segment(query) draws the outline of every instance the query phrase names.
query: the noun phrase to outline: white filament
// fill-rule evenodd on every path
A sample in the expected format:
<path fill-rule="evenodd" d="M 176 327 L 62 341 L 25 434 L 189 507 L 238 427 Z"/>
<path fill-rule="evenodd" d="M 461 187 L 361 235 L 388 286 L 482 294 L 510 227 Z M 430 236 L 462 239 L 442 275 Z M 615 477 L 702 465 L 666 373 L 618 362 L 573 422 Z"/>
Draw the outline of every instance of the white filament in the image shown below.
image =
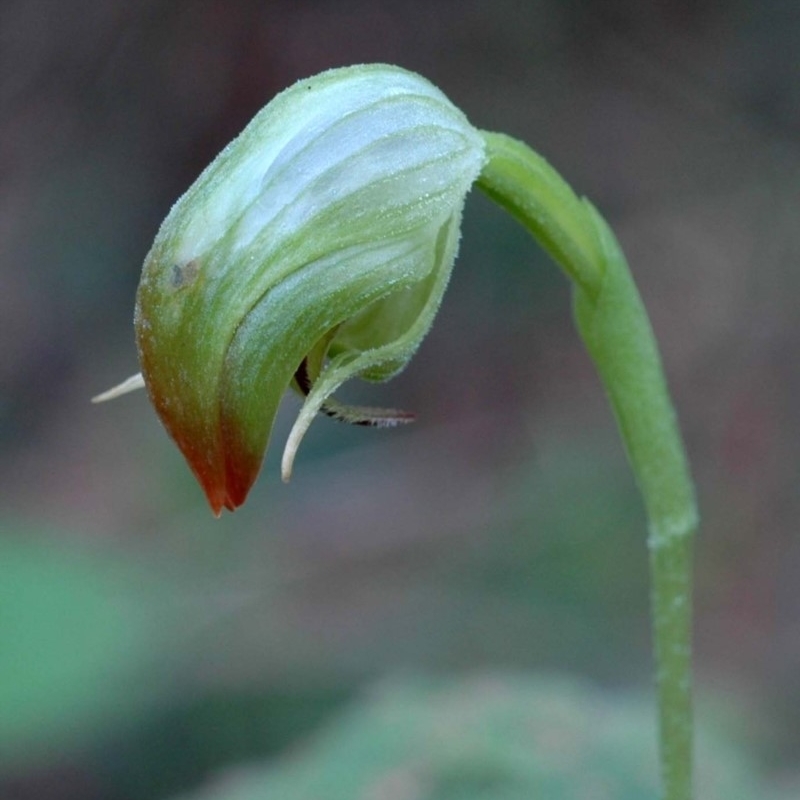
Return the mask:
<path fill-rule="evenodd" d="M 130 377 L 116 386 L 91 398 L 91 403 L 99 403 L 111 400 L 123 395 L 145 387 L 145 383 L 142 374 L 139 373 Z"/>

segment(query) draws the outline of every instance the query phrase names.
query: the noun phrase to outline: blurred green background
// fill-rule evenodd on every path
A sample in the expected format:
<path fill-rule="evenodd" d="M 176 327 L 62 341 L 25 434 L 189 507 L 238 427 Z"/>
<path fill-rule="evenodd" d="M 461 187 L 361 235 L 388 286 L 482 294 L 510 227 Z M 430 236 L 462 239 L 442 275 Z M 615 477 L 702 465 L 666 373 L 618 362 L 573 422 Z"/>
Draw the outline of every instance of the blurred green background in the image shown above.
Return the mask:
<path fill-rule="evenodd" d="M 772 795 L 797 796 L 800 749 L 800 552 L 798 320 L 800 171 L 800 7 L 796 3 L 548 0 L 205 0 L 166 2 L 1 0 L 0 16 L 0 799 L 135 800 L 189 796 L 243 763 L 281 764 L 323 725 L 320 748 L 300 750 L 324 772 L 326 744 L 380 727 L 365 695 L 377 681 L 413 693 L 407 708 L 440 707 L 401 676 L 422 675 L 455 693 L 471 675 L 504 676 L 534 720 L 548 720 L 541 699 L 564 695 L 568 717 L 602 739 L 616 708 L 624 722 L 620 758 L 655 738 L 649 713 L 624 710 L 649 691 L 651 674 L 644 519 L 606 401 L 571 324 L 567 283 L 523 231 L 476 192 L 468 200 L 460 258 L 436 326 L 407 371 L 387 386 L 347 386 L 343 399 L 415 409 L 420 419 L 411 429 L 375 432 L 319 420 L 302 446 L 291 485 L 279 481 L 278 456 L 298 403 L 288 397 L 262 476 L 244 509 L 215 521 L 190 473 L 141 393 L 97 408 L 87 398 L 137 371 L 131 316 L 140 264 L 169 206 L 213 157 L 278 90 L 325 67 L 384 60 L 420 72 L 442 88 L 476 125 L 524 138 L 605 212 L 626 250 L 658 335 L 698 483 L 703 523 L 697 550 L 697 679 L 702 721 L 733 742 L 730 763 L 764 775 Z M 516 798 L 476 771 L 474 784 L 387 781 L 345 796 L 369 798 Z M 306 786 L 235 797 L 338 797 Z M 564 775 L 582 776 L 584 750 L 560 748 Z M 549 797 L 606 797 L 552 785 Z"/>

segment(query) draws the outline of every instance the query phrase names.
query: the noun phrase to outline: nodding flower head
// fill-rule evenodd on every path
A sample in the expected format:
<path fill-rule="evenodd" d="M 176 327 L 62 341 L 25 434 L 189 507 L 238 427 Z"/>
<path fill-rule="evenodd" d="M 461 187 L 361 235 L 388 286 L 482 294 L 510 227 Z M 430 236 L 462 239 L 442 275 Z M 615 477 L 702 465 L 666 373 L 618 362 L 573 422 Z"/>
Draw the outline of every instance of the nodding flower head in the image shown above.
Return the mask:
<path fill-rule="evenodd" d="M 333 70 L 299 82 L 273 99 L 206 169 L 169 212 L 146 259 L 136 300 L 135 326 L 143 380 L 159 416 L 189 462 L 215 513 L 242 505 L 259 471 L 282 394 L 291 386 L 305 401 L 284 451 L 283 475 L 289 477 L 296 448 L 312 419 L 319 412 L 361 424 L 390 425 L 408 420 L 404 412 L 344 407 L 330 396 L 349 377 L 385 381 L 405 366 L 432 323 L 456 255 L 464 197 L 485 163 L 483 137 L 438 89 L 419 76 L 392 66 L 372 65 Z"/>

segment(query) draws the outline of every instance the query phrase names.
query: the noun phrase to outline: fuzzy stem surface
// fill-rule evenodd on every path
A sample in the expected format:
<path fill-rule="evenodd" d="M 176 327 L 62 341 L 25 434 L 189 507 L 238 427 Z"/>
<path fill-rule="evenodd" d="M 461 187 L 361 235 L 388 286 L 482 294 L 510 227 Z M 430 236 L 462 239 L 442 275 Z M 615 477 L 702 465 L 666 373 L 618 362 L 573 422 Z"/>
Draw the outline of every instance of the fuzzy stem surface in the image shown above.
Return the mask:
<path fill-rule="evenodd" d="M 692 800 L 693 717 L 691 692 L 692 540 L 698 523 L 693 483 L 655 339 L 647 313 L 618 242 L 603 218 L 585 198 L 579 198 L 557 172 L 527 145 L 502 134 L 484 132 L 488 160 L 477 182 L 482 190 L 519 220 L 562 268 L 573 282 L 573 307 L 576 324 L 610 400 L 647 513 L 651 580 L 651 608 L 659 714 L 659 750 L 664 800 Z"/>

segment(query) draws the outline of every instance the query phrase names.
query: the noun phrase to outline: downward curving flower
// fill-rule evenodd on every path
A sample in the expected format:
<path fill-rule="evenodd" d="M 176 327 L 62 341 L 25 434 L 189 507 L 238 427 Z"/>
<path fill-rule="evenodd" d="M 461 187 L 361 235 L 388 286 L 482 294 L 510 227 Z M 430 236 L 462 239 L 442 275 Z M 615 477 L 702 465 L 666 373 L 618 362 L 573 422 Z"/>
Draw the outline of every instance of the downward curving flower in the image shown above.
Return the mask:
<path fill-rule="evenodd" d="M 484 164 L 484 140 L 454 105 L 427 80 L 396 67 L 373 65 L 333 70 L 296 84 L 272 100 L 218 156 L 169 212 L 145 261 L 136 301 L 135 324 L 143 381 L 160 418 L 197 476 L 215 513 L 242 505 L 259 471 L 280 400 L 289 386 L 306 398 L 284 451 L 283 476 L 288 479 L 297 447 L 312 419 L 320 412 L 360 424 L 391 425 L 410 419 L 404 412 L 343 407 L 330 396 L 345 381 L 355 376 L 374 381 L 386 380 L 404 367 L 431 325 L 456 256 L 464 199 Z"/>
<path fill-rule="evenodd" d="M 652 328 L 619 244 L 595 206 L 577 195 L 552 167 L 525 144 L 502 134 L 476 130 L 439 90 L 419 76 L 391 66 L 375 65 L 333 70 L 299 83 L 276 97 L 212 163 L 168 214 L 146 259 L 136 302 L 135 325 L 142 372 L 95 400 L 107 399 L 145 384 L 162 421 L 186 457 L 216 514 L 242 505 L 260 469 L 279 402 L 289 386 L 306 399 L 284 449 L 283 476 L 288 479 L 298 445 L 313 418 L 320 412 L 358 424 L 393 425 L 411 418 L 401 411 L 344 407 L 331 396 L 350 377 L 384 381 L 404 367 L 427 332 L 441 300 L 457 250 L 463 203 L 472 182 L 519 220 L 572 280 L 575 322 L 608 393 L 648 514 L 663 788 L 667 800 L 690 800 L 692 767 L 691 652 L 691 540 L 698 521 L 693 485 Z"/>

